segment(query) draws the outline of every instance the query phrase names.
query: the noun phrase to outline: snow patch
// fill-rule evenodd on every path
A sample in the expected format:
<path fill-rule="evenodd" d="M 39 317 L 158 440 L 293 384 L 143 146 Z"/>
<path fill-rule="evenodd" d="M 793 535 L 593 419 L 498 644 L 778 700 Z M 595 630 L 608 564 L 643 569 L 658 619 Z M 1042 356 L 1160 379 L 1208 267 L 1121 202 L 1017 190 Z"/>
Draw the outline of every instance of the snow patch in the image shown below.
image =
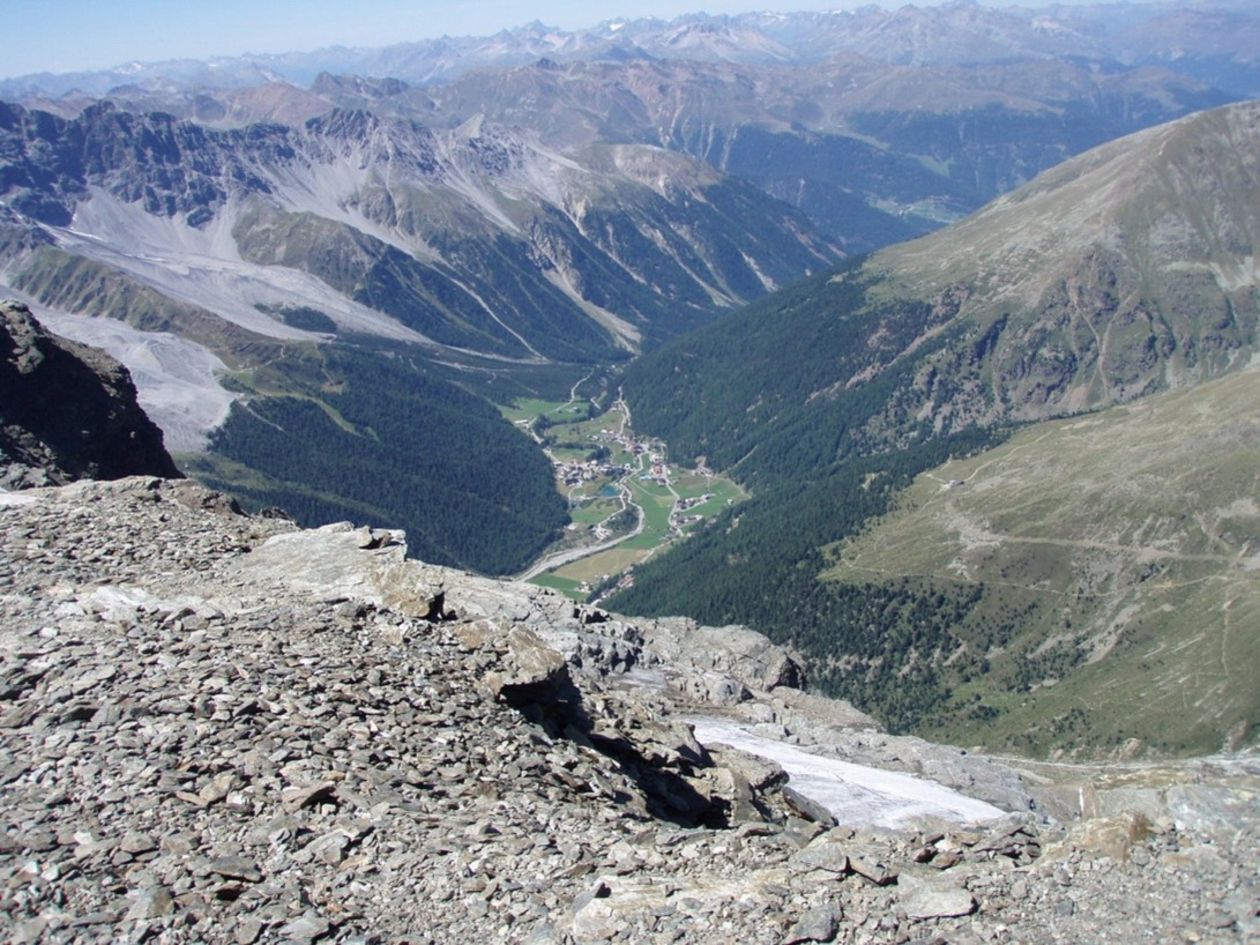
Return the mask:
<path fill-rule="evenodd" d="M 31 505 L 43 500 L 44 496 L 38 496 L 30 494 L 26 492 L 11 492 L 0 486 L 0 508 L 7 507 L 14 507 Z"/>
<path fill-rule="evenodd" d="M 286 210 L 295 213 L 306 213 L 347 225 L 404 253 L 424 259 L 436 259 L 438 254 L 420 238 L 403 235 L 370 219 L 352 206 L 354 201 L 369 185 L 379 185 L 389 189 L 389 184 L 367 170 L 368 158 L 362 153 L 314 165 L 287 165 L 276 170 L 269 175 L 275 198 Z"/>
<path fill-rule="evenodd" d="M 969 797 L 931 780 L 824 757 L 778 741 L 752 734 L 745 727 L 725 719 L 696 718 L 689 720 L 694 724 L 696 739 L 705 745 L 721 743 L 778 763 L 790 775 L 792 788 L 827 808 L 842 826 L 899 828 L 920 817 L 933 817 L 964 824 L 995 819 L 1004 816 L 1005 812 L 990 804 Z"/>
<path fill-rule="evenodd" d="M 762 285 L 767 292 L 773 292 L 779 288 L 776 282 L 762 271 L 753 257 L 746 252 L 741 250 L 741 255 L 746 264 L 756 276 Z"/>
<path fill-rule="evenodd" d="M 610 311 L 586 299 L 578 292 L 561 262 L 557 261 L 555 268 L 544 271 L 544 276 L 574 302 L 596 323 L 615 333 L 617 342 L 627 350 L 635 351 L 642 338 L 641 332 L 629 322 Z"/>

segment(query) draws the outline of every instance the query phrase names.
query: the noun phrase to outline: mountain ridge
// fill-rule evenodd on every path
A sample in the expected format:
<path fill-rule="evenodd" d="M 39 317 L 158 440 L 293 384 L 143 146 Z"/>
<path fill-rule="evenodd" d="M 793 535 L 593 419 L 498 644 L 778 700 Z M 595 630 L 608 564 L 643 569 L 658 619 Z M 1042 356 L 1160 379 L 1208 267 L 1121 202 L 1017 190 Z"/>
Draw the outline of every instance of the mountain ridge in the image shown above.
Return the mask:
<path fill-rule="evenodd" d="M 608 21 L 589 29 L 564 31 L 536 22 L 485 37 L 445 37 L 378 48 L 331 47 L 311 52 L 128 64 L 121 69 L 53 76 L 45 74 L 0 80 L 0 97 L 83 90 L 95 95 L 121 84 L 255 85 L 281 78 L 307 85 L 321 72 L 351 72 L 427 83 L 449 80 L 472 68 L 519 65 L 545 58 L 615 59 L 692 57 L 711 61 L 816 63 L 840 48 L 890 63 L 953 64 L 1074 56 L 1134 64 L 1161 63 L 1195 74 L 1230 79 L 1241 96 L 1259 94 L 1254 38 L 1259 28 L 1253 11 L 1243 3 L 1216 3 L 1200 11 L 1172 3 L 1100 4 L 1082 8 L 1001 9 L 966 2 L 933 6 L 904 5 L 892 11 L 872 5 L 853 11 L 721 15 L 691 14 L 668 20 L 649 18 Z"/>
<path fill-rule="evenodd" d="M 681 422 L 690 430 L 677 444 L 684 457 L 719 448 L 726 464 L 749 450 L 739 437 L 796 422 L 802 411 L 818 416 L 840 398 L 857 395 L 886 371 L 904 372 L 892 401 L 853 435 L 879 438 L 881 421 L 895 431 L 895 416 L 914 417 L 927 433 L 962 429 L 976 422 L 1036 419 L 1116 402 L 1183 382 L 1206 379 L 1241 365 L 1257 345 L 1257 293 L 1247 251 L 1260 237 L 1255 201 L 1257 165 L 1245 143 L 1260 135 L 1260 103 L 1247 103 L 1189 117 L 1102 147 L 1047 173 L 952 228 L 888 249 L 791 290 L 679 342 L 629 369 L 629 388 L 640 397 L 636 412 L 650 422 L 658 406 L 677 432 Z M 678 398 L 698 372 L 727 402 L 708 413 Z M 794 346 L 796 371 L 789 376 L 774 374 L 772 355 L 780 345 Z M 845 350 L 834 368 L 822 353 L 869 332 L 871 345 Z M 724 346 L 747 343 L 739 368 L 725 358 Z M 1117 200 L 1089 199 L 1101 181 L 1116 188 Z M 1152 158 L 1165 173 L 1147 173 L 1146 147 L 1167 155 Z M 706 372 L 705 363 L 730 374 L 724 387 Z M 815 340 L 797 350 L 796 331 L 813 333 Z M 1092 377 L 1101 350 L 1105 353 L 1102 383 Z M 746 418 L 743 434 L 728 422 L 737 414 Z M 758 366 L 755 388 L 747 367 L 750 356 Z M 738 320 L 738 340 L 722 341 Z M 822 345 L 811 362 L 809 345 Z M 652 391 L 643 382 L 651 371 Z"/>
<path fill-rule="evenodd" d="M 117 479 L 135 475 L 152 475 L 179 479 L 180 474 L 163 444 L 163 434 L 138 405 L 136 388 L 126 368 L 100 350 L 80 345 L 51 333 L 20 303 L 0 300 L 0 478 L 7 484 L 63 484 L 80 479 Z"/>
<path fill-rule="evenodd" d="M 220 240 L 194 249 L 201 256 L 220 254 L 225 262 L 289 263 L 332 279 L 355 304 L 385 305 L 384 313 L 442 344 L 533 359 L 550 344 L 552 358 L 615 357 L 666 312 L 666 287 L 674 320 L 699 317 L 836 255 L 794 215 L 757 198 L 756 192 L 672 155 L 643 153 L 640 161 L 661 164 L 674 189 L 666 196 L 619 173 L 617 160 L 584 166 L 519 135 L 478 122 L 439 132 L 413 122 L 342 110 L 311 120 L 300 129 L 258 124 L 242 131 L 216 132 L 161 116 L 140 118 L 104 105 L 69 123 L 9 108 L 2 127 L 15 139 L 4 201 L 39 224 L 66 228 L 76 212 L 81 222 L 58 238 L 91 255 L 94 244 L 82 241 L 82 206 L 98 187 L 125 206 L 137 207 L 153 218 L 181 218 L 193 240 L 197 231 Z M 350 240 L 354 247 L 330 248 L 328 270 L 307 256 L 279 255 L 257 224 L 291 228 L 303 213 L 314 213 L 330 241 Z M 761 230 L 743 241 L 756 270 L 732 246 L 726 215 L 756 212 L 763 217 Z M 238 302 L 227 313 L 245 328 L 283 337 L 274 320 Z M 498 268 L 510 262 L 528 300 L 513 306 Z M 617 245 L 647 227 L 657 228 L 659 246 L 641 238 L 632 258 Z M 231 211 L 231 241 L 207 225 Z M 544 323 L 550 308 L 563 313 L 564 329 Z M 381 332 L 360 316 L 351 326 Z M 382 282 L 376 289 L 354 289 L 363 280 Z M 639 214 L 631 225 L 608 214 Z M 108 247 L 109 232 L 87 234 Z M 132 273 L 151 281 L 148 263 Z M 680 216 L 679 202 L 694 203 L 689 215 Z M 151 134 L 157 140 L 140 151 L 138 142 Z M 413 293 L 407 305 L 388 295 Z M 337 276 L 338 257 L 351 268 Z M 398 159 L 397 174 L 381 176 Z M 643 273 L 660 269 L 655 282 Z"/>
<path fill-rule="evenodd" d="M 259 88 L 148 92 L 133 86 L 113 90 L 107 99 L 141 115 L 158 109 L 213 127 L 237 129 L 262 120 L 297 125 L 335 109 L 363 110 L 448 129 L 487 118 L 499 124 L 530 129 L 555 148 L 575 156 L 595 144 L 642 144 L 690 154 L 802 210 L 828 235 L 856 252 L 908 238 L 951 221 L 1069 156 L 1133 130 L 1232 100 L 1231 96 L 1156 66 L 1122 70 L 1074 60 L 1018 61 L 966 67 L 892 65 L 844 53 L 811 66 L 643 59 L 559 63 L 546 59 L 524 65 L 474 71 L 440 87 L 413 87 L 404 82 L 320 74 L 310 91 L 276 82 Z M 25 104 L 73 118 L 96 99 L 76 96 L 68 99 L 28 98 Z"/>
<path fill-rule="evenodd" d="M 1155 672 L 1124 669 L 1132 650 L 1110 653 L 1094 604 L 1073 609 L 1050 603 L 1112 573 L 1126 604 L 1109 614 L 1115 631 L 1156 651 L 1194 616 L 1161 599 L 1140 563 L 1085 549 L 1135 527 L 1164 535 L 1157 512 L 1126 497 L 1124 480 L 1102 477 L 1092 505 L 1060 533 L 1035 528 L 1071 465 L 1060 466 L 1003 513 L 1005 530 L 980 524 L 966 535 L 988 548 L 987 533 L 1021 535 L 1026 525 L 1048 550 L 1013 537 L 975 581 L 950 578 L 950 565 L 866 575 L 850 569 L 839 582 L 834 555 L 853 542 L 875 561 L 886 521 L 896 521 L 906 489 L 950 489 L 968 455 L 985 465 L 1020 425 L 1062 417 L 1123 416 L 1123 405 L 1182 395 L 1209 411 L 1212 392 L 1255 376 L 1260 304 L 1253 259 L 1260 236 L 1255 140 L 1260 140 L 1260 102 L 1201 113 L 1102 147 L 1049 172 L 957 225 L 815 277 L 673 343 L 627 367 L 624 389 L 640 426 L 667 439 L 681 458 L 699 456 L 750 485 L 755 497 L 685 545 L 636 570 L 633 587 L 611 598 L 611 606 L 647 612 L 682 611 L 710 621 L 743 621 L 807 651 L 815 678 L 896 727 L 1013 746 L 1031 737 L 1039 750 L 1118 751 L 1133 737 L 1141 750 L 1177 753 L 1254 737 L 1254 712 L 1201 676 L 1196 693 L 1213 706 L 1150 728 L 1125 721 L 1140 714 L 1142 692 L 1168 691 Z M 1244 501 L 1255 463 L 1245 444 L 1222 432 L 1220 457 L 1196 456 L 1192 406 L 1176 422 L 1160 427 L 1180 448 L 1166 450 L 1214 482 L 1217 458 L 1235 471 L 1220 481 L 1242 489 L 1216 502 L 1191 489 L 1155 491 L 1167 523 Z M 1084 703 L 1056 705 L 1054 725 L 1021 707 L 1048 704 L 1077 693 Z M 1054 589 L 1041 599 L 1036 586 L 1057 568 Z M 1117 702 L 1099 713 L 1103 689 L 1115 685 Z M 1225 630 L 1216 621 L 1204 634 L 1218 644 Z M 1106 463 L 1106 440 L 1093 446 L 1099 463 Z M 1024 583 L 1028 597 L 1001 588 Z M 1079 667 L 1097 649 L 1100 662 Z"/>

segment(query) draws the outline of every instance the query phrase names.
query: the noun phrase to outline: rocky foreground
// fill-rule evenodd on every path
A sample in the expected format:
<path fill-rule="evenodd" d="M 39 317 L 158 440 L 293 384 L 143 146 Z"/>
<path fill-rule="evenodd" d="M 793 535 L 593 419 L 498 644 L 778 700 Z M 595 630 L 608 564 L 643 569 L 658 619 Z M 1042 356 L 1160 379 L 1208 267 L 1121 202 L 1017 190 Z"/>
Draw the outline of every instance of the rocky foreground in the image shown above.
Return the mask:
<path fill-rule="evenodd" d="M 1102 771 L 1000 763 L 916 740 L 889 737 L 852 708 L 805 694 L 794 657 L 747 630 L 700 628 L 685 620 L 623 620 L 524 585 L 502 584 L 405 561 L 399 534 L 342 526 L 302 532 L 285 520 L 243 517 L 223 498 L 187 482 L 134 478 L 0 494 L 0 936 L 11 942 L 602 942 L 789 943 L 1259 941 L 1260 766 L 1248 758 Z M 714 717 L 816 754 L 926 776 L 1011 813 L 973 825 L 921 817 L 894 830 L 835 825 L 830 810 L 796 790 L 776 765 L 726 747 L 700 745 L 683 718 Z"/>

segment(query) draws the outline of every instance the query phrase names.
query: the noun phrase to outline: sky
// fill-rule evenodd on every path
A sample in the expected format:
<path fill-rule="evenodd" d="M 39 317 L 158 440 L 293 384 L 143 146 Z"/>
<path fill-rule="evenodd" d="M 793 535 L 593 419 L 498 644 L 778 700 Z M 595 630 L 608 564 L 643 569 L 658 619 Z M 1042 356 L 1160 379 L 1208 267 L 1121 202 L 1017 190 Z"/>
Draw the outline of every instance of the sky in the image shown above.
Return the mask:
<path fill-rule="evenodd" d="M 129 62 L 309 50 L 331 45 L 376 46 L 448 35 L 485 35 L 536 19 L 564 29 L 584 28 L 616 17 L 653 15 L 668 18 L 701 9 L 713 14 L 765 10 L 853 9 L 871 0 L 615 0 L 511 0 L 225 0 L 1 0 L 6 47 L 0 62 L 0 77 L 101 69 Z M 922 6 L 937 0 L 915 0 Z"/>

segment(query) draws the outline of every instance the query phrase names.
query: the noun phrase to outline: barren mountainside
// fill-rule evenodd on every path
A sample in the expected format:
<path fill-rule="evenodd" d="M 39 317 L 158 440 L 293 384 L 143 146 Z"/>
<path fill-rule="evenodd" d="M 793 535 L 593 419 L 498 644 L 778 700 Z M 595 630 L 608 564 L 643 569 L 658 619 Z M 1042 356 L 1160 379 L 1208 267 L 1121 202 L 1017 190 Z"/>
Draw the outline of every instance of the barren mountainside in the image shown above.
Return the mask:
<path fill-rule="evenodd" d="M 1207 379 L 1246 364 L 1255 348 L 1260 307 L 1253 251 L 1260 240 L 1260 165 L 1255 152 L 1260 136 L 1260 105 L 1249 103 L 1202 114 L 1133 136 L 1066 163 L 994 203 L 949 232 L 893 248 L 871 262 L 872 269 L 888 274 L 893 292 L 906 285 L 925 299 L 953 292 L 964 297 L 958 311 L 984 331 L 986 364 L 977 371 L 995 399 L 1019 418 L 1085 409 Z"/>
<path fill-rule="evenodd" d="M 6 152 L 3 202 L 10 212 L 8 284 L 53 305 L 61 273 L 49 273 L 82 257 L 181 302 L 208 310 L 241 328 L 271 337 L 314 337 L 265 314 L 266 306 L 323 308 L 338 328 L 522 359 L 613 358 L 651 338 L 665 337 L 837 258 L 833 249 L 788 209 L 681 156 L 631 146 L 563 156 L 530 137 L 473 120 L 452 131 L 436 131 L 406 119 L 383 119 L 366 112 L 333 112 L 294 129 L 264 124 L 222 133 L 160 115 L 138 116 L 102 104 L 69 121 L 8 106 L 0 117 Z M 176 251 L 174 257 L 139 252 L 159 240 Z"/>

